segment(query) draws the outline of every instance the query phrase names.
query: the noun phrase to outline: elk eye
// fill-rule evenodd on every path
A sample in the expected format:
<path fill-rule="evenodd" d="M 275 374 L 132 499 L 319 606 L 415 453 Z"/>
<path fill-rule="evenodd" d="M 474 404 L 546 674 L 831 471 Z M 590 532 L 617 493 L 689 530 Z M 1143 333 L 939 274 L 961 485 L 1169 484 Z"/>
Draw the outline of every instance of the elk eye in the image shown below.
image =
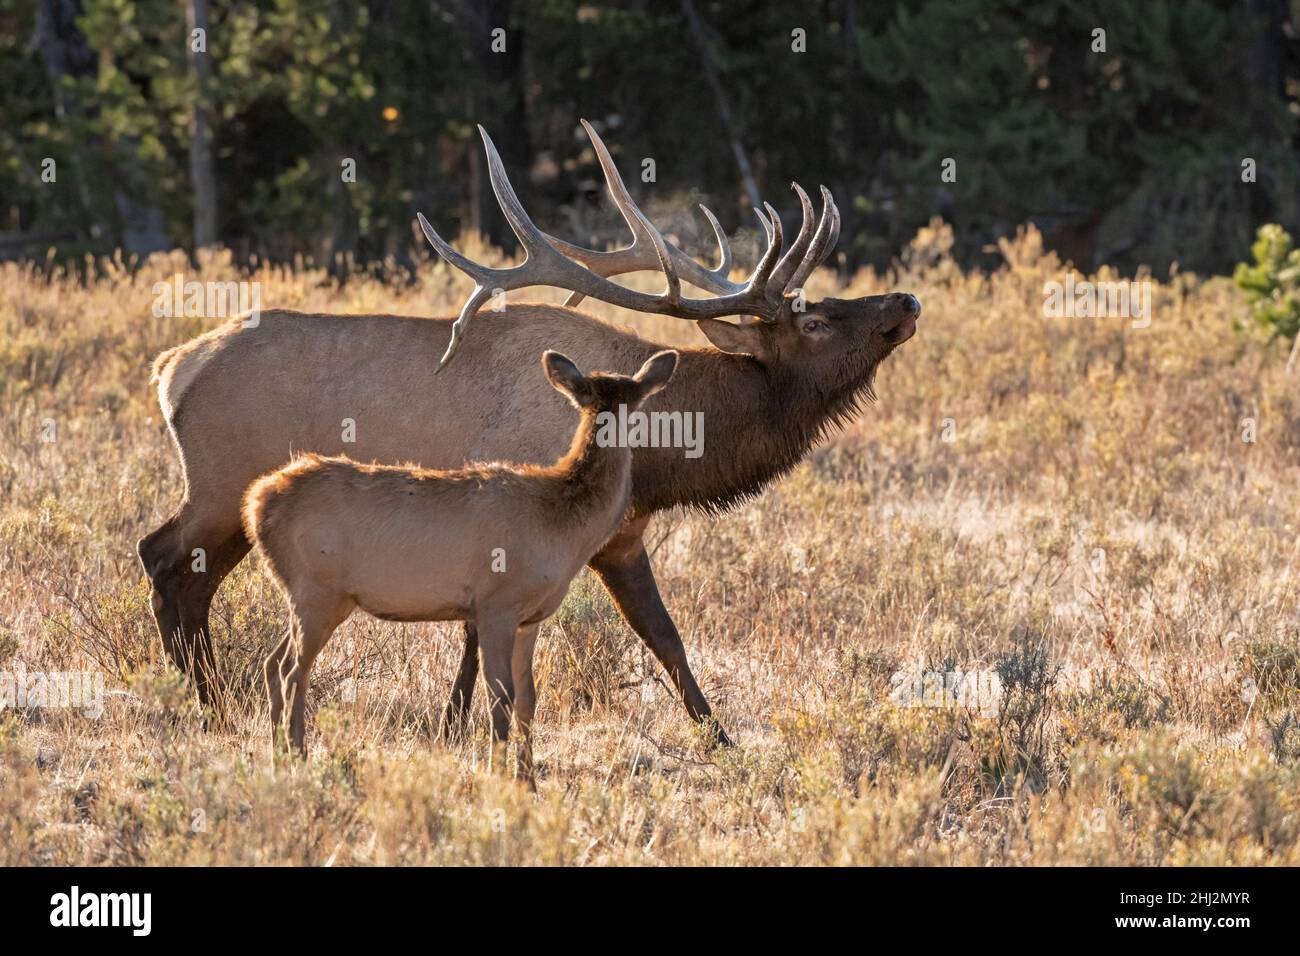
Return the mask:
<path fill-rule="evenodd" d="M 808 318 L 802 325 L 801 330 L 806 334 L 811 334 L 824 332 L 829 330 L 829 324 L 820 318 Z"/>

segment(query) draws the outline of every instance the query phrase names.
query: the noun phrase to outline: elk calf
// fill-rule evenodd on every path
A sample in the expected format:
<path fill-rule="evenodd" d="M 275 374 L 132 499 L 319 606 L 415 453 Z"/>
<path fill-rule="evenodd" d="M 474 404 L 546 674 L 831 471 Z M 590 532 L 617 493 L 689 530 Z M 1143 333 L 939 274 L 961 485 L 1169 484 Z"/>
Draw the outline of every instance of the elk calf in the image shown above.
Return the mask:
<path fill-rule="evenodd" d="M 494 739 L 506 741 L 512 708 L 521 734 L 520 771 L 532 781 L 531 725 L 536 704 L 531 660 L 539 624 L 559 607 L 573 577 L 618 528 L 630 504 L 631 449 L 601 446 L 596 440 L 598 414 L 636 408 L 669 382 L 678 363 L 677 351 L 658 351 L 632 377 L 598 372 L 585 377 L 566 356 L 548 350 L 542 362 L 548 381 L 580 410 L 580 421 L 567 453 L 550 467 L 493 463 L 439 471 L 410 466 L 362 464 L 343 458 L 307 454 L 251 483 L 244 497 L 243 516 L 246 533 L 261 549 L 289 604 L 290 630 L 267 660 L 265 671 L 274 737 L 278 735 L 286 699 L 290 705 L 289 741 L 304 753 L 305 703 L 311 666 L 333 631 L 358 607 L 383 620 L 470 621 L 476 626 L 490 700 Z"/>

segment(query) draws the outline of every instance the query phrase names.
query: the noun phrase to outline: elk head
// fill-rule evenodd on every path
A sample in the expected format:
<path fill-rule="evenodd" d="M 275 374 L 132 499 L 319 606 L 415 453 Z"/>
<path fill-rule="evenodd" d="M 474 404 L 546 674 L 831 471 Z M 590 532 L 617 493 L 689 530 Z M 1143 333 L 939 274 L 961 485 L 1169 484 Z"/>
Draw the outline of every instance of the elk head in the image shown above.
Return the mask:
<path fill-rule="evenodd" d="M 829 190 L 821 186 L 822 212 L 816 218 L 811 199 L 797 183 L 791 184 L 802 206 L 802 227 L 787 249 L 780 219 L 770 203 L 755 211 L 767 238 L 766 247 L 752 274 L 743 282 L 731 281 L 732 251 L 715 215 L 701 205 L 719 243 L 719 263 L 710 270 L 667 242 L 632 200 L 607 148 L 590 123 L 582 121 L 605 175 L 609 193 L 634 236 L 631 245 L 607 252 L 587 249 L 546 234 L 532 222 L 511 186 L 492 140 L 481 126 L 492 186 L 503 211 L 528 256 L 520 266 L 496 270 L 468 260 L 444 241 L 421 214 L 417 218 L 427 238 L 441 256 L 477 282 L 456 322 L 440 368 L 450 362 L 475 314 L 488 299 L 499 292 L 544 284 L 572 291 L 565 305 L 575 305 L 587 296 L 624 308 L 695 321 L 708 340 L 721 351 L 748 355 L 779 378 L 794 378 L 840 407 L 868 388 L 876 367 L 891 351 L 914 334 L 921 307 L 914 295 L 900 293 L 808 302 L 803 295 L 803 282 L 832 252 L 840 230 L 840 215 Z M 610 276 L 652 269 L 663 272 L 667 288 L 659 294 L 640 293 L 608 281 Z M 709 299 L 682 295 L 681 280 L 715 295 Z M 742 316 L 740 323 L 721 322 L 723 316 Z"/>

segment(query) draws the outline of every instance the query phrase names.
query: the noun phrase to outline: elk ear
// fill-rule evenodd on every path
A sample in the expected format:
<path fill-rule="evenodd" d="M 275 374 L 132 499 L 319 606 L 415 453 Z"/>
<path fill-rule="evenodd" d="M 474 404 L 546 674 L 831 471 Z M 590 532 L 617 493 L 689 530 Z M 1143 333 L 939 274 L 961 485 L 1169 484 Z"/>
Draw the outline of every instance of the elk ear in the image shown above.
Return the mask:
<path fill-rule="evenodd" d="M 673 350 L 664 350 L 650 357 L 633 377 L 641 387 L 641 400 L 647 398 L 659 391 L 669 383 L 676 369 L 680 353 Z"/>
<path fill-rule="evenodd" d="M 552 386 L 565 395 L 576 405 L 582 406 L 578 395 L 584 395 L 586 391 L 586 379 L 576 365 L 569 358 L 558 352 L 549 350 L 544 353 L 542 362 L 545 373 Z"/>
<path fill-rule="evenodd" d="M 762 323 L 735 324 L 716 319 L 707 318 L 697 320 L 697 327 L 715 347 L 724 352 L 760 356 L 766 351 L 762 333 Z"/>

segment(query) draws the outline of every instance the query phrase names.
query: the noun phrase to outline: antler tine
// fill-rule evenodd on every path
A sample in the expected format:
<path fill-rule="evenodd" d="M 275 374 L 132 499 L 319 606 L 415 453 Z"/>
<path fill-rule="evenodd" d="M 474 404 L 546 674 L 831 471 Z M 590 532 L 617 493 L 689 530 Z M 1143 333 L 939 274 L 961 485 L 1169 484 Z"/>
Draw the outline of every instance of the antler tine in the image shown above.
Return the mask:
<path fill-rule="evenodd" d="M 748 285 L 752 286 L 761 290 L 766 290 L 771 278 L 772 273 L 782 249 L 783 241 L 783 233 L 781 221 L 775 209 L 764 200 L 764 206 L 770 221 L 770 237 L 768 245 L 754 272 Z"/>
<path fill-rule="evenodd" d="M 664 295 L 667 302 L 673 305 L 679 305 L 681 300 L 680 281 L 670 254 L 670 248 L 658 230 L 654 228 L 637 207 L 632 206 L 636 213 L 652 242 L 662 271 L 664 275 L 667 285 Z"/>
<path fill-rule="evenodd" d="M 422 213 L 417 212 L 417 219 L 426 238 L 439 254 L 451 264 L 481 284 L 488 270 L 459 253 L 436 232 Z"/>
<path fill-rule="evenodd" d="M 828 207 L 831 218 L 831 225 L 818 253 L 816 261 L 818 265 L 825 261 L 833 251 L 837 243 L 840 232 L 841 218 L 838 208 L 829 189 L 823 185 L 819 187 L 823 197 L 824 208 Z"/>
<path fill-rule="evenodd" d="M 611 197 L 634 236 L 634 242 L 628 251 L 636 249 L 644 238 L 649 241 L 668 284 L 666 292 L 669 301 L 675 303 L 680 300 L 680 284 L 671 253 L 675 251 L 692 266 L 698 268 L 698 264 L 668 245 L 662 235 L 633 201 L 611 155 L 592 125 L 584 119 L 580 122 L 589 135 L 606 179 L 607 187 Z M 570 249 L 581 249 L 565 243 Z"/>
<path fill-rule="evenodd" d="M 806 193 L 798 183 L 791 183 L 792 188 L 798 196 L 801 206 L 802 217 L 800 230 L 794 241 L 778 263 L 772 277 L 772 284 L 778 289 L 783 289 L 798 267 L 814 234 L 814 213 L 811 201 Z"/>
<path fill-rule="evenodd" d="M 648 224 L 633 201 L 608 151 L 591 125 L 584 118 L 580 122 L 591 140 L 606 181 L 607 190 L 634 238 L 630 246 L 608 252 L 587 249 L 549 235 L 546 239 L 561 253 L 581 263 L 595 273 L 605 277 L 649 268 L 642 240 L 647 237 L 645 228 Z M 585 297 L 584 293 L 575 291 L 565 301 L 565 306 L 577 306 Z M 657 242 L 655 246 L 655 258 L 659 259 Z"/>
<path fill-rule="evenodd" d="M 642 225 L 645 235 L 655 243 L 657 254 L 661 242 L 676 266 L 686 274 L 689 281 L 701 288 L 718 293 L 733 293 L 743 288 L 727 280 L 730 263 L 730 249 L 716 219 L 708 209 L 701 206 L 714 229 L 727 270 L 707 270 L 676 247 L 667 244 L 657 230 L 632 199 L 607 147 L 591 123 L 582 118 L 581 124 L 587 133 L 606 179 L 607 187 L 611 197 L 635 235 L 638 231 L 634 220 Z"/>
<path fill-rule="evenodd" d="M 821 264 L 833 249 L 839 234 L 840 222 L 840 215 L 830 192 L 825 186 L 820 186 L 823 203 L 822 215 L 816 232 L 803 259 L 785 286 L 784 293 L 789 298 L 796 289 L 800 288 L 815 268 Z"/>
<path fill-rule="evenodd" d="M 458 349 L 471 318 L 490 297 L 493 288 L 490 284 L 492 280 L 514 270 L 498 270 L 479 265 L 458 252 L 440 237 L 422 213 L 417 213 L 417 219 L 426 238 L 439 254 L 451 264 L 471 277 L 476 283 L 453 326 L 451 338 L 435 373 L 447 364 Z"/>
<path fill-rule="evenodd" d="M 652 252 L 649 246 L 657 244 L 648 232 L 658 232 L 633 201 L 607 147 L 592 125 L 584 119 L 580 122 L 588 135 L 602 169 L 610 196 L 634 236 L 632 244 L 621 249 L 605 251 L 587 249 L 549 235 L 544 236 L 561 253 L 580 262 L 598 275 L 604 277 L 658 268 L 657 251 Z M 706 268 L 675 246 L 664 244 L 679 274 L 696 287 L 722 295 L 740 293 L 745 286 L 730 281 L 728 277 L 732 263 L 730 248 L 718 222 L 711 212 L 702 206 L 703 211 L 709 220 L 719 244 L 719 265 L 713 269 Z M 565 303 L 572 306 L 581 300 L 581 296 L 571 296 Z"/>
<path fill-rule="evenodd" d="M 834 250 L 837 245 L 841 227 L 841 217 L 837 206 L 835 206 L 832 197 L 831 202 L 834 209 L 834 218 L 831 232 L 826 242 L 826 246 L 825 251 L 820 258 L 819 263 L 824 262 Z M 827 193 L 829 196 L 829 189 Z"/>
<path fill-rule="evenodd" d="M 780 305 L 780 300 L 774 300 L 768 290 L 773 288 L 771 277 L 782 251 L 783 243 L 783 229 L 779 215 L 769 202 L 764 201 L 763 206 L 767 213 L 754 206 L 754 211 L 767 233 L 768 243 L 745 288 L 755 291 L 768 308 L 755 308 L 751 311 L 764 322 L 774 321 L 776 312 Z"/>
<path fill-rule="evenodd" d="M 727 237 L 716 217 L 708 207 L 701 203 L 699 207 L 709 221 L 719 247 L 719 263 L 710 273 L 725 279 L 729 274 L 733 265 L 732 251 Z"/>
<path fill-rule="evenodd" d="M 434 374 L 440 372 L 452 359 L 459 348 L 470 321 L 477 312 L 492 296 L 494 290 L 479 283 L 465 302 L 457 319 L 453 324 L 451 336 L 445 351 Z"/>
<path fill-rule="evenodd" d="M 589 136 L 606 180 L 607 188 L 612 199 L 623 218 L 638 240 L 649 231 L 656 231 L 639 209 L 631 197 L 612 157 L 599 135 L 588 121 L 581 119 L 581 124 Z"/>
<path fill-rule="evenodd" d="M 480 124 L 478 128 L 484 143 L 489 169 L 490 181 L 499 204 L 517 238 L 531 257 L 549 247 L 546 237 L 532 221 L 519 200 L 509 180 L 499 153 L 486 130 Z"/>

